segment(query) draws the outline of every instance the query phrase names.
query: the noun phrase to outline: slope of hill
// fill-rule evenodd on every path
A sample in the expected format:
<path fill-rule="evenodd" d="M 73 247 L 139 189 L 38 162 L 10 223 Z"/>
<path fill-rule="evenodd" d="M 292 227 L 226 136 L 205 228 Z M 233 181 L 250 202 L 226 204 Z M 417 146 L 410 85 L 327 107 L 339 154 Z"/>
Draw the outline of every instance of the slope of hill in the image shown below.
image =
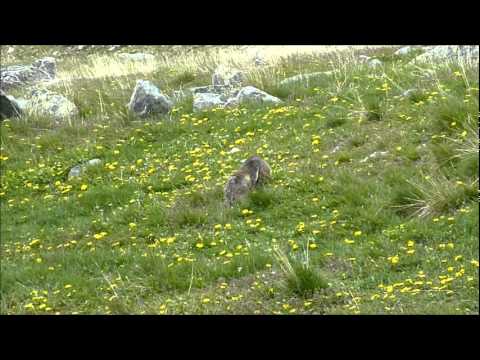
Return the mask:
<path fill-rule="evenodd" d="M 58 51 L 58 80 L 43 85 L 71 99 L 79 109 L 79 116 L 60 124 L 40 115 L 4 120 L 1 124 L 1 313 L 114 314 L 345 314 L 469 314 L 478 313 L 478 65 L 464 62 L 410 62 L 421 51 L 399 56 L 390 48 L 304 53 L 268 58 L 265 65 L 255 66 L 250 53 L 227 49 L 184 49 L 131 48 L 155 54 L 155 61 L 125 65 L 107 50 L 64 50 L 52 47 L 16 49 L 21 56 L 9 59 L 10 63 L 27 62 Z M 191 95 L 180 99 L 168 115 L 138 119 L 126 107 L 137 79 L 150 80 L 169 96 L 179 89 L 210 84 L 212 73 L 219 64 L 239 68 L 247 74 L 246 82 L 284 100 L 280 106 L 245 105 L 193 113 Z M 223 208 L 223 184 L 243 160 L 255 153 L 271 165 L 274 179 L 232 209 Z M 103 165 L 90 168 L 80 177 L 69 180 L 66 175 L 73 166 L 98 157 Z M 289 76 L 319 72 L 325 73 L 306 82 L 280 83 Z M 360 60 L 363 53 L 383 61 L 375 68 Z M 25 96 L 25 88 L 12 89 L 13 96 Z"/>

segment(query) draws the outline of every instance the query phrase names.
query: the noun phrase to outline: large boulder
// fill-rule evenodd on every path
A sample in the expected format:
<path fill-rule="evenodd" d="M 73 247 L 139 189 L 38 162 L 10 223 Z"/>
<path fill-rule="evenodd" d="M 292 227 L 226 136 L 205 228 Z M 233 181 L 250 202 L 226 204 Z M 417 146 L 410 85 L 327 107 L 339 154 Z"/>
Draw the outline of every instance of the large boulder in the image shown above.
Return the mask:
<path fill-rule="evenodd" d="M 252 86 L 246 86 L 241 89 L 238 93 L 236 98 L 239 104 L 247 102 L 254 102 L 264 104 L 278 104 L 282 103 L 282 100 Z"/>
<path fill-rule="evenodd" d="M 454 45 L 447 46 L 435 46 L 431 48 L 423 54 L 418 56 L 413 59 L 414 62 L 444 61 L 478 61 L 479 57 L 479 46 L 477 45 L 472 46 Z"/>
<path fill-rule="evenodd" d="M 222 107 L 226 104 L 221 94 L 211 93 L 205 93 L 201 92 L 203 93 L 198 93 L 194 94 L 193 101 L 193 111 L 196 112 L 218 107 Z"/>
<path fill-rule="evenodd" d="M 7 90 L 14 87 L 45 80 L 52 80 L 56 75 L 56 62 L 55 58 L 49 57 L 36 60 L 32 65 L 13 65 L 0 69 L 0 89 Z"/>
<path fill-rule="evenodd" d="M 24 111 L 32 114 L 49 117 L 55 120 L 64 120 L 72 117 L 78 115 L 79 111 L 75 104 L 63 96 L 49 91 L 45 89 L 37 89 L 32 91 L 30 99 L 24 101 L 22 107 Z"/>
<path fill-rule="evenodd" d="M 20 116 L 22 114 L 22 110 L 20 106 L 14 97 L 8 95 L 0 89 L 0 121 L 6 119 Z"/>
<path fill-rule="evenodd" d="M 138 80 L 128 105 L 129 110 L 141 117 L 144 118 L 150 115 L 159 114 L 165 114 L 169 112 L 173 106 L 173 102 L 154 85 L 150 81 Z"/>

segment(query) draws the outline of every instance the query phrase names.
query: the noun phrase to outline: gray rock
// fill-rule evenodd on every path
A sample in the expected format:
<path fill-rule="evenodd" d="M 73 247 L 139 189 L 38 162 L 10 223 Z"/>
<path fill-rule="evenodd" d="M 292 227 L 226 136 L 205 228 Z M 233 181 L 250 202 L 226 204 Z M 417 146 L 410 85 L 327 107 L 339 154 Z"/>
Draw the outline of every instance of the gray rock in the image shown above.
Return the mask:
<path fill-rule="evenodd" d="M 441 61 L 474 61 L 478 62 L 479 56 L 479 45 L 471 46 L 456 45 L 452 46 L 448 46 L 435 46 L 431 48 L 426 52 L 416 57 L 411 61 L 416 62 Z"/>
<path fill-rule="evenodd" d="M 70 169 L 68 176 L 69 179 L 80 176 L 88 167 L 97 166 L 102 164 L 101 160 L 97 158 L 88 161 L 83 164 L 80 164 L 75 166 Z"/>
<path fill-rule="evenodd" d="M 244 83 L 246 78 L 245 74 L 241 71 L 239 71 L 237 70 L 232 73 L 228 79 L 228 83 L 229 85 L 234 87 L 236 86 L 240 86 Z"/>
<path fill-rule="evenodd" d="M 63 96 L 44 89 L 37 89 L 31 92 L 31 98 L 23 103 L 22 106 L 27 113 L 50 117 L 56 120 L 63 120 L 78 115 L 78 108 L 73 103 Z"/>
<path fill-rule="evenodd" d="M 231 69 L 227 71 L 221 68 L 217 68 L 212 76 L 212 86 L 218 86 L 237 87 L 242 85 L 245 80 L 245 75 L 241 70 Z"/>
<path fill-rule="evenodd" d="M 327 77 L 332 73 L 330 72 L 315 72 L 313 73 L 301 74 L 287 78 L 281 81 L 280 84 L 282 86 L 288 85 L 296 83 L 305 83 L 308 87 L 308 83 L 313 80 L 319 79 Z"/>
<path fill-rule="evenodd" d="M 194 94 L 203 93 L 226 94 L 230 89 L 230 87 L 225 85 L 207 85 L 209 86 L 205 86 L 193 87 L 189 88 L 189 91 Z"/>
<path fill-rule="evenodd" d="M 169 112 L 173 106 L 173 104 L 167 96 L 161 93 L 159 89 L 150 82 L 143 80 L 138 80 L 128 105 L 129 110 L 144 118 L 150 115 L 159 114 L 165 114 Z"/>
<path fill-rule="evenodd" d="M 376 59 L 371 59 L 369 61 L 368 59 L 367 65 L 370 67 L 374 67 L 372 68 L 378 67 L 383 65 L 383 64 L 380 60 Z"/>
<path fill-rule="evenodd" d="M 20 116 L 22 114 L 22 110 L 16 99 L 12 96 L 5 94 L 0 88 L 0 121 L 2 120 Z"/>
<path fill-rule="evenodd" d="M 239 102 L 237 97 L 232 97 L 228 99 L 227 100 L 224 105 L 225 108 L 229 108 L 233 107 L 238 106 Z"/>
<path fill-rule="evenodd" d="M 0 68 L 0 89 L 7 90 L 19 86 L 44 80 L 52 80 L 56 75 L 56 63 L 54 58 L 49 57 L 37 60 L 32 65 L 16 65 Z"/>
<path fill-rule="evenodd" d="M 51 79 L 55 78 L 56 74 L 56 59 L 52 57 L 46 57 L 35 61 L 32 65 L 35 68 L 44 73 L 47 79 Z"/>
<path fill-rule="evenodd" d="M 237 96 L 237 100 L 239 104 L 246 102 L 255 102 L 265 104 L 278 104 L 282 103 L 282 100 L 252 86 L 247 86 L 242 88 L 239 92 Z"/>
<path fill-rule="evenodd" d="M 216 107 L 223 107 L 226 102 L 222 99 L 222 95 L 217 94 L 213 93 L 198 93 L 194 95 L 193 102 L 193 111 L 195 112 L 202 111 Z"/>
<path fill-rule="evenodd" d="M 401 48 L 394 52 L 394 55 L 401 56 L 407 55 L 413 51 L 415 51 L 415 49 L 411 46 L 405 46 Z"/>
<path fill-rule="evenodd" d="M 138 62 L 142 62 L 153 61 L 155 58 L 155 56 L 151 54 L 143 53 L 119 53 L 117 56 L 123 60 L 125 61 Z"/>
<path fill-rule="evenodd" d="M 0 89 L 0 121 L 6 119 L 15 117 L 19 117 L 22 113 L 21 107 L 16 99 L 12 96 L 8 95 Z"/>
<path fill-rule="evenodd" d="M 222 86 L 226 85 L 226 83 L 225 79 L 221 73 L 217 71 L 216 70 L 212 76 L 212 85 L 215 86 Z"/>

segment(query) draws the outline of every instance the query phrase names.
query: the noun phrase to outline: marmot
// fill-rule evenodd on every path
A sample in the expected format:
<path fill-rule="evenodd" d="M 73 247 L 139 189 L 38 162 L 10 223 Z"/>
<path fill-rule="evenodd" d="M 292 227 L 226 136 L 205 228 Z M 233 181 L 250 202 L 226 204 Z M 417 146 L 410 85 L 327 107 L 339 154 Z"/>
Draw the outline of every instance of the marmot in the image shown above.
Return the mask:
<path fill-rule="evenodd" d="M 234 202 L 247 194 L 252 189 L 257 186 L 264 184 L 267 180 L 271 178 L 271 168 L 264 160 L 257 156 L 253 156 L 246 160 L 238 171 L 233 174 L 229 179 L 224 189 L 225 197 L 225 205 L 232 206 Z"/>

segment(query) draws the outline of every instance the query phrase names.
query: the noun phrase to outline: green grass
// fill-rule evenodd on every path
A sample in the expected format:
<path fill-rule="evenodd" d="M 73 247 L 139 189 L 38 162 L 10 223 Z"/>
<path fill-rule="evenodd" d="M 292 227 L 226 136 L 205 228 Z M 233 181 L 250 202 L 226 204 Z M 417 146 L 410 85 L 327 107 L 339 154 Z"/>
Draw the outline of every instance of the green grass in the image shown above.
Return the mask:
<path fill-rule="evenodd" d="M 254 69 L 248 74 L 250 83 L 281 97 L 286 103 L 276 107 L 250 106 L 192 114 L 191 98 L 176 104 L 173 113 L 141 121 L 127 112 L 126 105 L 137 78 L 147 78 L 169 93 L 178 88 L 206 84 L 216 64 L 210 50 L 198 50 L 203 62 L 196 72 L 188 66 L 162 63 L 158 70 L 148 75 L 131 74 L 115 78 L 80 79 L 50 86 L 75 101 L 81 115 L 68 124 L 54 125 L 48 119 L 31 117 L 1 122 L 1 290 L 0 311 L 4 314 L 78 313 L 83 314 L 233 314 L 478 314 L 478 131 L 473 119 L 478 119 L 478 67 L 455 64 L 409 65 L 405 57 L 394 57 L 392 49 L 363 52 L 383 60 L 384 67 L 372 69 L 355 61 L 351 54 L 285 56 L 273 67 Z M 272 180 L 230 209 L 223 208 L 223 185 L 245 158 L 255 154 L 265 158 L 272 168 Z M 288 76 L 317 71 L 334 71 L 331 75 L 303 86 L 280 87 L 279 82 Z M 102 159 L 102 166 L 88 170 L 78 179 L 66 179 L 70 167 L 93 158 Z M 74 64 L 88 63 L 78 52 L 76 60 L 61 58 L 59 70 L 67 73 Z M 52 47 L 23 53 L 21 60 L 58 50 Z M 279 247 L 291 266 L 288 272 L 275 251 Z M 369 154 L 382 151 L 386 154 L 363 161 Z M 160 56 L 163 50 L 137 48 Z M 400 95 L 407 89 L 418 89 L 407 98 Z M 230 154 L 232 146 L 242 151 Z"/>

